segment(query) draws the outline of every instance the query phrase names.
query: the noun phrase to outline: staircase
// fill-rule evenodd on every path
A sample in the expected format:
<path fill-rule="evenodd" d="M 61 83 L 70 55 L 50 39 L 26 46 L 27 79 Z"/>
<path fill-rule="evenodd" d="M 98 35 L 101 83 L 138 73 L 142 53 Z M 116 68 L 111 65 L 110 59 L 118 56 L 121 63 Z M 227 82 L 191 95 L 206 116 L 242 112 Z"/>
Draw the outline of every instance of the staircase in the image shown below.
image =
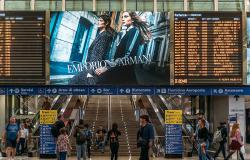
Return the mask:
<path fill-rule="evenodd" d="M 92 129 L 93 137 L 95 137 L 95 134 L 101 124 L 108 132 L 108 127 L 112 128 L 112 123 L 116 122 L 118 124 L 118 128 L 121 132 L 122 135 L 119 138 L 120 143 L 119 152 L 119 156 L 128 156 L 126 157 L 135 156 L 139 156 L 139 151 L 136 146 L 136 139 L 138 127 L 130 101 L 129 97 L 125 96 L 105 96 L 90 96 L 86 108 L 84 118 L 84 123 L 88 123 Z M 109 145 L 105 146 L 105 152 L 101 153 L 92 143 L 91 152 L 91 156 L 110 156 L 110 150 Z M 75 138 L 71 136 L 72 151 L 71 155 L 76 155 L 75 146 Z"/>
<path fill-rule="evenodd" d="M 136 121 L 133 109 L 132 108 L 131 103 L 129 97 L 125 96 L 111 96 L 111 121 L 111 125 L 110 125 L 112 128 L 112 123 L 116 122 L 117 123 L 122 135 L 121 135 L 119 139 L 120 143 L 119 151 L 119 155 L 124 156 L 134 157 L 139 155 L 139 151 L 137 148 L 137 138 L 138 124 Z"/>

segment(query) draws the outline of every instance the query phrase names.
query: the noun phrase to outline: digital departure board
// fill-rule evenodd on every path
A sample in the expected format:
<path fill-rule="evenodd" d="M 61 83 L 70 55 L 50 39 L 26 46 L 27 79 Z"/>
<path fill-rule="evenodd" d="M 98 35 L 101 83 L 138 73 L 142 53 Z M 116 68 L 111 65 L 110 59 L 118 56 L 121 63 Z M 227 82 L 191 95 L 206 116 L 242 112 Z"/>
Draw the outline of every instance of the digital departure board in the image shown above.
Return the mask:
<path fill-rule="evenodd" d="M 217 85 L 221 84 L 226 85 L 236 85 L 243 84 L 242 67 L 242 17 L 241 13 L 235 12 L 175 12 L 174 15 L 174 84 L 179 85 L 199 85 L 197 84 L 205 85 Z"/>
<path fill-rule="evenodd" d="M 10 11 L 8 12 L 0 12 L 0 84 L 45 84 L 45 12 L 33 12 L 21 11 L 15 12 Z"/>

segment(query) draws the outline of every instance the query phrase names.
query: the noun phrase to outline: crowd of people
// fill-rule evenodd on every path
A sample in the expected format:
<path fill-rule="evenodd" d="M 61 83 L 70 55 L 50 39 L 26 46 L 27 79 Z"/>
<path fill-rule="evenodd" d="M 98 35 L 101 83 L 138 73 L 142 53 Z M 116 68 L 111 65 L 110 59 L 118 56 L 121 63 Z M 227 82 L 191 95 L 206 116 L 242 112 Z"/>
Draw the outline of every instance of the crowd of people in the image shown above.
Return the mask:
<path fill-rule="evenodd" d="M 85 160 L 91 156 L 91 147 L 98 149 L 102 153 L 104 153 L 106 144 L 109 144 L 111 156 L 111 160 L 118 160 L 119 150 L 119 137 L 121 136 L 121 132 L 118 127 L 117 123 L 112 123 L 112 127 L 108 132 L 102 125 L 94 132 L 90 129 L 88 124 L 81 119 L 80 118 L 78 125 L 74 126 L 72 135 L 75 139 L 76 149 L 77 160 L 81 160 L 81 158 Z M 141 126 L 138 131 L 137 138 L 137 147 L 141 149 L 140 156 L 140 160 L 149 160 L 149 149 L 152 147 L 154 139 L 154 132 L 152 124 L 149 122 L 149 118 L 146 114 L 139 117 Z M 54 129 L 50 130 L 55 133 L 51 133 L 55 137 L 57 145 L 57 155 L 59 160 L 65 160 L 67 156 L 72 148 L 72 144 L 70 143 L 69 134 L 70 134 L 64 124 L 63 117 L 62 115 L 59 115 L 57 120 L 54 125 L 57 131 L 53 131 Z"/>
<path fill-rule="evenodd" d="M 9 160 L 10 160 L 14 159 L 16 155 L 23 155 L 28 153 L 28 148 L 32 141 L 31 139 L 33 126 L 30 119 L 28 119 L 28 118 L 21 122 L 17 122 L 15 117 L 11 117 L 9 120 L 9 122 L 6 126 L 2 136 L 2 142 L 1 140 L 2 148 L 3 148 L 2 151 L 4 154 L 5 152 L 8 159 Z"/>
<path fill-rule="evenodd" d="M 227 123 L 225 122 L 221 122 L 219 127 L 217 127 L 217 131 L 212 135 L 210 134 L 209 127 L 209 123 L 205 118 L 203 113 L 199 113 L 198 120 L 195 132 L 193 136 L 193 140 L 197 142 L 198 154 L 199 160 L 209 160 L 216 159 L 220 153 L 221 151 L 225 160 L 227 160 L 236 152 L 238 152 L 240 156 L 241 160 L 244 160 L 244 157 L 241 148 L 244 144 L 243 142 L 243 138 L 240 131 L 239 124 L 240 123 L 234 123 L 230 132 L 229 137 L 228 136 L 228 132 Z M 212 157 L 208 152 L 208 150 L 211 145 L 216 145 L 214 144 L 219 144 L 219 146 L 214 155 Z M 228 143 L 229 148 L 229 152 L 227 156 L 226 155 L 226 147 Z"/>

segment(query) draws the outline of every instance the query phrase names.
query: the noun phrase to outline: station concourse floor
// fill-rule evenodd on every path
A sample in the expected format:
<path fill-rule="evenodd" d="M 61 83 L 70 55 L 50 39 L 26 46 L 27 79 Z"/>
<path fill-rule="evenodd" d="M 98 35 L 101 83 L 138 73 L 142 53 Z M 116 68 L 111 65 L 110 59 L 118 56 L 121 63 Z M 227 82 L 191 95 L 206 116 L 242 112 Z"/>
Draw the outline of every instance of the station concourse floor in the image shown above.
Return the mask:
<path fill-rule="evenodd" d="M 41 159 L 37 157 L 22 157 L 18 156 L 14 159 L 17 160 L 44 160 L 46 159 Z M 248 145 L 245 145 L 245 149 L 246 153 L 244 156 L 245 160 L 250 160 L 250 144 L 246 144 Z M 101 156 L 97 157 L 99 156 L 94 157 L 94 156 L 89 159 L 86 160 L 110 160 L 110 158 L 108 155 L 107 157 Z M 128 158 L 130 157 L 123 157 L 121 156 L 117 158 L 120 160 L 137 160 L 140 158 L 138 157 L 134 157 Z M 192 157 L 187 157 L 181 159 L 183 160 L 198 160 L 198 157 L 196 156 Z M 176 160 L 178 159 L 174 159 L 158 158 L 150 158 L 150 160 Z M 67 158 L 67 160 L 75 160 L 78 158 L 74 157 L 71 157 Z M 0 160 L 7 160 L 7 158 L 5 157 L 0 157 Z M 218 157 L 218 158 L 215 159 L 217 160 L 223 160 L 223 158 L 222 157 Z M 231 160 L 236 160 L 236 159 L 235 155 L 234 158 Z M 48 159 L 51 160 L 57 160 L 55 159 Z"/>

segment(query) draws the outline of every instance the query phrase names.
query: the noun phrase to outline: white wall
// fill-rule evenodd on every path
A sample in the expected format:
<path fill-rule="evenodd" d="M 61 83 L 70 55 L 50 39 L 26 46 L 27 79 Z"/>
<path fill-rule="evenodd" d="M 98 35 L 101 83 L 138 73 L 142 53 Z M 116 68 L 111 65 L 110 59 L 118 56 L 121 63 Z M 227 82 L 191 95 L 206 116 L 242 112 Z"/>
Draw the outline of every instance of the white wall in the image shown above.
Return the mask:
<path fill-rule="evenodd" d="M 240 123 L 240 127 L 241 133 L 245 141 L 246 122 L 245 124 L 245 100 L 244 96 L 240 96 L 236 102 L 236 98 L 233 96 L 229 96 L 229 115 L 233 115 L 237 114 L 238 119 L 238 123 Z"/>

